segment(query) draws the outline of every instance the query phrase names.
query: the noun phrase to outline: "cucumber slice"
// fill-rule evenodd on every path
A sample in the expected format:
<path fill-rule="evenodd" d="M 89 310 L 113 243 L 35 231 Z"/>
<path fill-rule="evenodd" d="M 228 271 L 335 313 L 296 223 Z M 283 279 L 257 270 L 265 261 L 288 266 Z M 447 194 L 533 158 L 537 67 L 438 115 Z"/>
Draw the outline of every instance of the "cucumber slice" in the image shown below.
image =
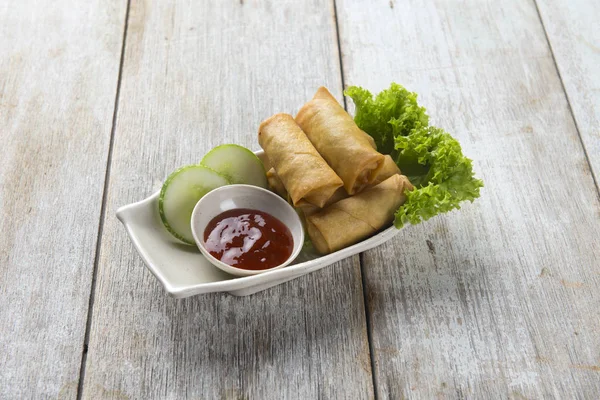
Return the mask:
<path fill-rule="evenodd" d="M 263 188 L 267 188 L 268 184 L 264 167 L 261 161 L 256 155 L 246 148 L 235 144 L 224 144 L 216 147 L 204 156 L 200 164 L 207 166 L 225 177 L 233 184 L 245 184 L 258 186 Z"/>
<path fill-rule="evenodd" d="M 191 165 L 179 168 L 170 175 L 165 182 L 162 187 L 159 198 L 159 213 L 162 221 L 167 230 L 176 238 L 188 244 L 195 244 L 190 225 L 192 212 L 197 202 L 208 192 L 218 187 L 226 185 L 230 183 L 226 178 L 216 172 L 205 166 L 199 165 Z"/>

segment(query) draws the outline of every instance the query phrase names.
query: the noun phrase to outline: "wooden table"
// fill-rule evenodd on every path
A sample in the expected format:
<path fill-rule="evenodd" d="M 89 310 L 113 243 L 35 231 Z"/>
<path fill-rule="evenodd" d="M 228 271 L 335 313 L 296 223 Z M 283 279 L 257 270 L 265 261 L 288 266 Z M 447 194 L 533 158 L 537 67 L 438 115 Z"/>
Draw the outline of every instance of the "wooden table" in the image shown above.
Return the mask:
<path fill-rule="evenodd" d="M 107 1 L 25 0 L 0 3 L 0 398 L 181 399 L 331 399 L 472 398 L 477 399 L 600 398 L 600 27 L 600 2 L 593 0 L 373 0 L 337 0 Z M 342 87 L 357 84 L 378 92 L 394 80 L 418 92 L 434 123 L 455 134 L 486 185 L 480 200 L 460 210 L 403 230 L 392 242 L 304 277 L 246 298 L 214 293 L 181 300 L 169 298 L 143 264 L 114 214 L 118 207 L 150 195 L 174 167 L 195 162 L 213 146 L 231 141 L 257 150 L 256 130 L 260 121 L 276 112 L 295 112 L 323 84 L 342 101 Z"/>

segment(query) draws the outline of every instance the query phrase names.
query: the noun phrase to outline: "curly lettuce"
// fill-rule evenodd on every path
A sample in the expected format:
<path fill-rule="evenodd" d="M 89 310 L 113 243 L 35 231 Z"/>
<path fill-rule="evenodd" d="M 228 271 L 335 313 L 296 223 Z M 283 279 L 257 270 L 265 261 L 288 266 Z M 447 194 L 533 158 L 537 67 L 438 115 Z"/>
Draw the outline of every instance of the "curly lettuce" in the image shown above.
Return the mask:
<path fill-rule="evenodd" d="M 380 152 L 391 155 L 403 173 L 409 178 L 415 189 L 407 192 L 407 200 L 395 213 L 395 226 L 399 229 L 407 223 L 416 224 L 429 219 L 436 215 L 460 208 L 460 203 L 465 200 L 472 201 L 479 197 L 483 182 L 475 178 L 471 160 L 464 156 L 460 145 L 456 139 L 442 129 L 428 125 L 428 117 L 424 108 L 417 105 L 417 95 L 393 82 L 389 89 L 383 91 L 374 98 L 368 90 L 354 86 L 347 89 L 344 93 L 352 98 L 356 106 L 355 121 L 359 127 L 373 137 Z"/>
<path fill-rule="evenodd" d="M 378 149 L 381 153 L 395 155 L 394 141 L 395 137 L 408 135 L 414 129 L 428 125 L 428 116 L 424 107 L 419 106 L 417 102 L 417 94 L 409 91 L 397 83 L 392 83 L 389 89 L 382 91 L 374 98 L 368 90 L 355 86 L 350 87 L 345 91 L 346 95 L 352 98 L 356 106 L 355 121 L 360 128 L 371 135 L 374 139 Z"/>

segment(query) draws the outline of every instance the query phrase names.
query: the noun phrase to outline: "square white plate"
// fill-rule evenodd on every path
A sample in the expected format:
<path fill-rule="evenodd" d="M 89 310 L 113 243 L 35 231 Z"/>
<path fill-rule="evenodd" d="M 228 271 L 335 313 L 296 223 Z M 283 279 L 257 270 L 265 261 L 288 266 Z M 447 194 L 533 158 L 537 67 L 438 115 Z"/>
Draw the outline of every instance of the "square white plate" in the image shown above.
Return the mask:
<path fill-rule="evenodd" d="M 135 247 L 147 267 L 156 277 L 172 297 L 182 298 L 204 293 L 217 292 L 226 292 L 238 296 L 249 295 L 320 269 L 342 259 L 375 247 L 395 236 L 400 231 L 392 226 L 372 237 L 349 247 L 324 256 L 309 252 L 303 251 L 290 266 L 256 275 L 244 277 L 235 277 L 224 272 L 212 265 L 200 252 L 196 247 L 183 244 L 171 236 L 162 225 L 158 210 L 159 191 L 144 200 L 117 209 L 117 217 L 124 225 Z M 262 159 L 266 169 L 271 168 L 262 150 L 254 153 Z"/>

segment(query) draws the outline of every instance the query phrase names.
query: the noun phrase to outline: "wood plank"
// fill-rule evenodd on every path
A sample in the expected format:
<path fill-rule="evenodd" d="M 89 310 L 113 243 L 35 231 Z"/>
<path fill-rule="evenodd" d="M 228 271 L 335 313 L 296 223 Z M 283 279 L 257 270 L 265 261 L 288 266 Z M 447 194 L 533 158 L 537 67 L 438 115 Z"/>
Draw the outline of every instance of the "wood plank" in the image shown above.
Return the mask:
<path fill-rule="evenodd" d="M 108 8 L 106 2 L 26 1 L 4 2 L 0 6 L 0 133 L 2 152 L 0 159 L 0 348 L 0 398 L 74 398 L 77 391 L 95 254 L 120 57 L 126 1 L 113 1 Z"/>
<path fill-rule="evenodd" d="M 600 241 L 600 203 L 534 3 L 515 0 L 501 1 L 379 1 L 366 7 L 359 0 L 339 0 L 338 9 L 345 82 L 365 86 L 376 92 L 396 81 L 419 93 L 421 102 L 429 109 L 432 122 L 455 134 L 486 185 L 479 201 L 458 211 L 406 229 L 392 241 L 365 254 L 363 258 L 378 398 L 597 398 L 600 391 Z"/>
<path fill-rule="evenodd" d="M 563 83 L 567 94 L 578 129 L 587 152 L 591 167 L 598 183 L 600 177 L 600 29 L 599 25 L 600 17 L 600 2 L 592 0 L 575 0 L 566 2 L 554 0 L 536 0 L 539 10 L 556 62 Z"/>
<path fill-rule="evenodd" d="M 234 398 L 372 398 L 373 390 L 358 257 L 249 297 L 237 298 L 223 293 L 178 300 L 167 297 L 154 277 L 146 270 L 114 215 L 117 208 L 151 194 L 171 170 L 181 165 L 197 162 L 207 150 L 220 143 L 235 142 L 257 150 L 256 132 L 260 121 L 278 111 L 296 112 L 320 85 L 328 85 L 341 100 L 341 79 L 332 4 L 326 0 L 298 1 L 190 2 L 180 1 L 132 2 L 131 7 L 105 227 L 98 270 L 97 285 L 84 386 L 84 398 Z"/>

